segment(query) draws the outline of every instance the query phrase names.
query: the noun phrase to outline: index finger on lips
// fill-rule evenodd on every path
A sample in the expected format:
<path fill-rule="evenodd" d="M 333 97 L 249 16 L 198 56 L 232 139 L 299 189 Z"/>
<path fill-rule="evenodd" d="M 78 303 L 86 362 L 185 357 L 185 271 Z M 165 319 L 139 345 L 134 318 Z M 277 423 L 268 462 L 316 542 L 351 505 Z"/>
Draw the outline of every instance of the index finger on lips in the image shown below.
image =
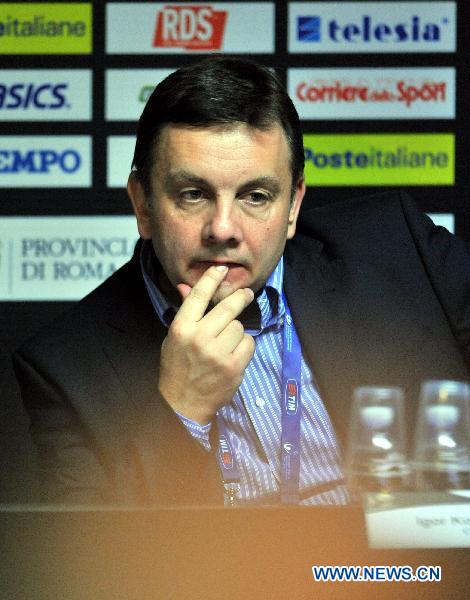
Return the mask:
<path fill-rule="evenodd" d="M 212 266 L 207 269 L 185 298 L 177 314 L 178 320 L 184 319 L 193 322 L 198 322 L 203 316 L 215 292 L 227 273 L 228 269 L 224 264 L 216 267 Z"/>

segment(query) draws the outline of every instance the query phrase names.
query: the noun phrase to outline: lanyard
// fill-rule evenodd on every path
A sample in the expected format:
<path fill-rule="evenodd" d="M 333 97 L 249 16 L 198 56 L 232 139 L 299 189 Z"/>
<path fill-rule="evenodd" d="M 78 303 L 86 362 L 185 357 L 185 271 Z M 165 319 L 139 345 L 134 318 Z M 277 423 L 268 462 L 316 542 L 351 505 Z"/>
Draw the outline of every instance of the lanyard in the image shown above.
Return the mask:
<path fill-rule="evenodd" d="M 300 450 L 300 431 L 301 409 L 300 391 L 301 371 L 301 349 L 299 340 L 295 330 L 289 308 L 286 303 L 284 330 L 281 400 L 282 408 L 281 459 L 281 499 L 284 504 L 297 504 L 299 500 Z"/>
<path fill-rule="evenodd" d="M 281 393 L 281 478 L 281 499 L 283 504 L 298 504 L 299 498 L 300 452 L 300 431 L 301 409 L 300 393 L 301 367 L 301 348 L 288 305 L 284 297 L 285 312 L 283 334 L 282 372 Z M 236 495 L 240 489 L 240 471 L 228 433 L 227 429 L 219 413 L 217 419 L 219 439 L 218 459 L 224 486 L 230 505 L 234 505 Z"/>
<path fill-rule="evenodd" d="M 219 437 L 218 460 L 221 471 L 224 488 L 228 498 L 230 506 L 234 506 L 236 496 L 240 490 L 240 471 L 235 458 L 235 454 L 231 445 L 225 425 L 222 421 L 221 417 L 217 414 L 217 420 Z"/>

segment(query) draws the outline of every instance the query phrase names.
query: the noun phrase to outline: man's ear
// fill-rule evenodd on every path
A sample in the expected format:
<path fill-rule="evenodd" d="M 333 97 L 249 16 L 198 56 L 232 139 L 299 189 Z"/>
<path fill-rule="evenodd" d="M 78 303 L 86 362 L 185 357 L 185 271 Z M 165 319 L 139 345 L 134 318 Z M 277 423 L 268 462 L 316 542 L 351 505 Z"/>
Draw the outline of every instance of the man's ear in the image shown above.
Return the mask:
<path fill-rule="evenodd" d="M 128 180 L 127 187 L 127 191 L 132 204 L 137 221 L 138 230 L 142 239 L 150 239 L 151 237 L 150 215 L 151 211 L 151 206 L 148 199 L 145 194 L 143 188 L 135 171 L 131 171 Z"/>
<path fill-rule="evenodd" d="M 295 192 L 291 202 L 289 213 L 288 222 L 287 235 L 287 239 L 291 239 L 294 235 L 296 230 L 296 225 L 300 209 L 306 190 L 305 182 L 303 177 L 300 177 L 297 183 Z"/>

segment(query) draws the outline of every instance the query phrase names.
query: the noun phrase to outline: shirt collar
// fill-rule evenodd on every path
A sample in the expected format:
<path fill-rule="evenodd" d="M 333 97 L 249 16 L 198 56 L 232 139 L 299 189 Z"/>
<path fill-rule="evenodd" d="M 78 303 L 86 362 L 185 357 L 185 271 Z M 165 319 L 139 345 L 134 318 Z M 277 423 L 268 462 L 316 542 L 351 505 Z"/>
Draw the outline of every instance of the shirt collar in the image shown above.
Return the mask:
<path fill-rule="evenodd" d="M 282 324 L 282 318 L 285 312 L 285 306 L 283 298 L 283 283 L 284 269 L 283 258 L 282 256 L 262 289 L 256 296 L 256 305 L 243 312 L 239 318 L 245 324 L 245 331 L 251 335 L 257 335 L 267 328 L 278 327 Z M 146 288 L 155 311 L 163 324 L 169 328 L 178 308 L 169 300 L 156 284 L 159 265 L 150 240 L 144 240 L 140 253 L 140 266 Z"/>

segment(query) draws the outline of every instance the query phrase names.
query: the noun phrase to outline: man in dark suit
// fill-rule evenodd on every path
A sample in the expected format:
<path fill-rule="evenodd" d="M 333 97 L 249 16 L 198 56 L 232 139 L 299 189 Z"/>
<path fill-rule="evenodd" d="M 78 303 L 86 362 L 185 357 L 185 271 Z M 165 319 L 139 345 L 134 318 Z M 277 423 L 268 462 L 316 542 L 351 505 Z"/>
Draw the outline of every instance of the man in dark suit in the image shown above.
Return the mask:
<path fill-rule="evenodd" d="M 359 385 L 400 385 L 407 394 L 407 422 L 411 429 L 420 381 L 431 378 L 466 379 L 470 362 L 470 259 L 464 244 L 425 218 L 403 194 L 392 194 L 299 213 L 304 194 L 302 133 L 295 108 L 273 73 L 248 61 L 216 57 L 177 71 L 156 87 L 140 119 L 133 165 L 128 187 L 141 238 L 132 260 L 76 306 L 24 346 L 14 355 L 14 364 L 38 449 L 46 499 L 54 501 L 139 504 L 214 504 L 225 503 L 347 503 L 342 460 L 352 390 Z"/>

